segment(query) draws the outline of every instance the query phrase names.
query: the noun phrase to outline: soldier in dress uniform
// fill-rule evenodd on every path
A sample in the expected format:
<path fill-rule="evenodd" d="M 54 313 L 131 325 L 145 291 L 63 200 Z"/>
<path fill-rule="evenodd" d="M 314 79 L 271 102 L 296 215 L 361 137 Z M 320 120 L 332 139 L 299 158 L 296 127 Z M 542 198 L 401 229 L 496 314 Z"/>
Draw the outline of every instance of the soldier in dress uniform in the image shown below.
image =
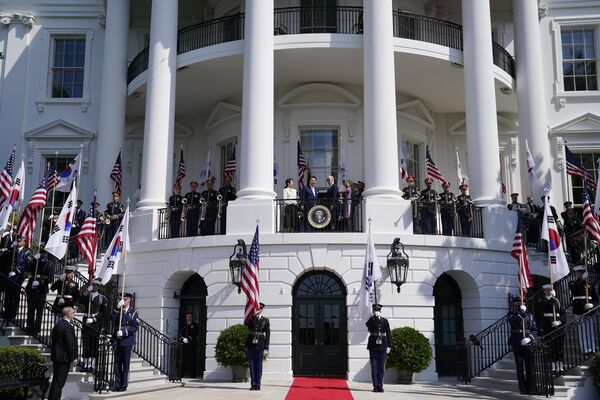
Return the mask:
<path fill-rule="evenodd" d="M 112 193 L 113 197 L 113 201 L 108 203 L 104 212 L 105 217 L 111 222 L 105 228 L 105 240 L 108 245 L 117 231 L 125 212 L 124 206 L 120 200 L 120 193 L 116 191 Z"/>
<path fill-rule="evenodd" d="M 196 364 L 198 341 L 199 325 L 193 321 L 193 317 L 192 313 L 186 313 L 185 317 L 186 319 L 180 331 L 179 339 L 183 344 L 183 375 L 188 376 L 192 378 L 196 378 Z"/>
<path fill-rule="evenodd" d="M 186 205 L 185 219 L 186 229 L 186 236 L 196 236 L 198 233 L 198 227 L 200 215 L 200 200 L 201 196 L 199 192 L 197 192 L 198 185 L 197 181 L 194 180 L 189 183 L 190 188 L 190 192 L 186 193 L 185 197 Z"/>
<path fill-rule="evenodd" d="M 226 234 L 226 226 L 227 210 L 228 202 L 231 201 L 236 200 L 237 196 L 236 193 L 236 189 L 231 185 L 232 181 L 231 176 L 227 175 L 224 178 L 224 186 L 219 189 L 219 193 L 222 197 L 221 201 L 220 220 L 220 234 Z"/>
<path fill-rule="evenodd" d="M 86 213 L 81 207 L 83 203 L 79 198 L 76 202 L 75 214 L 73 220 L 73 224 L 71 230 L 70 237 L 72 238 L 78 235 L 84 223 L 86 217 Z M 74 240 L 71 240 L 68 247 L 69 257 L 71 259 L 78 257 L 79 249 Z"/>
<path fill-rule="evenodd" d="M 536 311 L 538 315 L 536 319 L 538 324 L 541 335 L 547 335 L 560 327 L 566 320 L 565 310 L 555 295 L 553 288 L 551 284 L 544 284 L 543 288 L 545 296 L 539 299 L 537 303 Z M 563 372 L 563 346 L 564 338 L 559 336 L 554 342 L 552 350 L 552 371 L 556 374 Z"/>
<path fill-rule="evenodd" d="M 181 233 L 180 229 L 182 217 L 186 218 L 185 215 L 182 215 L 183 201 L 183 197 L 181 194 L 181 187 L 178 183 L 173 186 L 173 194 L 170 196 L 168 205 L 169 209 L 169 224 L 170 238 L 176 238 L 180 237 Z"/>
<path fill-rule="evenodd" d="M 139 327 L 139 313 L 131 305 L 132 293 L 124 293 L 122 298 L 117 304 L 117 309 L 113 311 L 111 317 L 114 328 L 113 338 L 116 342 L 114 358 L 115 384 L 114 391 L 126 391 L 128 385 L 130 361 L 132 348 L 135 344 L 135 334 Z"/>
<path fill-rule="evenodd" d="M 205 211 L 204 220 L 201 220 L 200 224 L 201 228 L 201 235 L 214 235 L 218 209 L 218 202 L 217 197 L 219 193 L 213 188 L 215 179 L 212 177 L 208 180 L 206 182 L 207 189 L 201 193 L 201 197 L 205 200 Z"/>
<path fill-rule="evenodd" d="M 99 337 L 96 335 L 108 326 L 108 320 L 109 314 L 107 297 L 102 294 L 98 291 L 101 282 L 99 279 L 93 279 L 89 287 L 83 289 L 83 293 L 79 302 L 88 310 L 85 318 L 84 316 L 84 324 L 82 330 L 83 353 L 82 353 L 84 369 L 83 372 L 92 372 L 95 367 L 99 349 Z"/>
<path fill-rule="evenodd" d="M 539 230 L 537 224 L 538 215 L 539 211 L 539 207 L 534 204 L 531 196 L 527 197 L 527 202 L 525 206 L 529 211 L 526 215 L 525 221 L 524 221 L 526 228 L 527 235 L 526 233 L 527 242 L 534 244 L 538 242 L 539 238 Z"/>
<path fill-rule="evenodd" d="M 470 236 L 471 232 L 472 213 L 472 209 L 473 203 L 471 199 L 471 196 L 467 194 L 468 185 L 463 184 L 458 187 L 461 193 L 456 199 L 456 209 L 459 219 L 461 227 L 461 231 L 460 232 L 462 236 Z"/>
<path fill-rule="evenodd" d="M 75 305 L 79 298 L 80 294 L 80 290 L 78 284 L 74 280 L 74 275 L 75 267 L 71 266 L 67 266 L 65 269 L 65 277 L 54 282 L 51 286 L 50 290 L 58 292 L 54 302 L 54 307 L 58 309 L 56 319 L 60 319 L 61 315 L 60 311 L 65 307 L 71 307 L 75 309 Z"/>
<path fill-rule="evenodd" d="M 402 189 L 403 193 L 403 198 L 407 200 L 414 200 L 419 197 L 418 196 L 418 190 L 415 185 L 415 180 L 416 180 L 414 176 L 408 176 L 406 179 L 407 182 L 407 186 Z"/>
<path fill-rule="evenodd" d="M 593 286 L 587 282 L 587 272 L 584 266 L 580 265 L 573 268 L 576 276 L 576 280 L 570 283 L 569 287 L 571 292 L 573 306 L 572 311 L 574 315 L 580 316 L 588 312 L 598 304 L 598 296 Z M 580 347 L 583 354 L 587 357 L 591 357 L 597 349 L 596 332 L 595 332 L 593 320 L 588 318 L 578 325 Z"/>
<path fill-rule="evenodd" d="M 43 306 L 49 291 L 49 285 L 54 281 L 54 265 L 49 261 L 47 252 L 46 252 L 42 243 L 40 246 L 40 252 L 34 256 L 34 260 L 29 263 L 28 270 L 30 277 L 25 289 L 27 293 L 27 334 L 34 335 L 40 332 L 42 320 Z"/>
<path fill-rule="evenodd" d="M 508 342 L 512 349 L 514 357 L 519 388 L 521 394 L 530 394 L 529 377 L 526 377 L 524 368 L 525 360 L 524 346 L 526 346 L 534 340 L 537 334 L 537 327 L 533 317 L 526 309 L 525 305 L 521 302 L 517 301 L 513 303 L 515 308 L 507 314 L 508 321 L 511 327 L 511 331 Z"/>
<path fill-rule="evenodd" d="M 248 328 L 248 333 L 246 339 L 247 355 L 250 369 L 251 385 L 250 390 L 261 390 L 262 365 L 263 359 L 263 354 L 268 353 L 270 338 L 270 326 L 269 319 L 263 317 L 262 312 L 265 306 L 263 303 L 259 303 L 260 307 L 259 312 L 247 321 L 244 322 Z"/>
<path fill-rule="evenodd" d="M 13 248 L 13 252 L 11 252 L 11 258 L 14 251 L 14 263 L 8 274 L 8 278 L 19 286 L 9 285 L 6 289 L 4 310 L 4 320 L 11 321 L 16 317 L 20 299 L 20 289 L 25 279 L 25 273 L 30 263 L 33 258 L 26 242 L 19 237 L 18 236 L 17 243 L 13 242 L 11 245 Z"/>
<path fill-rule="evenodd" d="M 439 201 L 443 235 L 454 235 L 454 221 L 455 213 L 454 194 L 448 190 L 451 185 L 450 181 L 446 181 L 442 184 L 443 192 L 438 196 L 440 197 Z"/>
<path fill-rule="evenodd" d="M 422 233 L 427 234 L 435 234 L 437 226 L 436 215 L 436 206 L 437 194 L 435 190 L 431 189 L 434 180 L 428 176 L 424 181 L 427 188 L 421 191 L 419 200 L 421 204 L 421 225 Z"/>
<path fill-rule="evenodd" d="M 509 210 L 516 211 L 520 211 L 522 207 L 522 204 L 518 202 L 518 198 L 519 194 L 517 193 L 512 193 L 511 196 L 511 203 L 508 204 L 507 207 Z"/>
<path fill-rule="evenodd" d="M 390 327 L 388 320 L 381 316 L 382 304 L 372 304 L 373 314 L 366 323 L 369 334 L 367 348 L 369 351 L 373 388 L 373 392 L 384 392 L 383 386 L 384 370 L 386 357 L 392 346 L 392 339 Z"/>
<path fill-rule="evenodd" d="M 561 214 L 563 221 L 564 232 L 565 234 L 567 251 L 571 262 L 576 264 L 580 262 L 583 250 L 584 250 L 584 240 L 583 225 L 582 221 L 575 212 L 575 211 L 572 207 L 572 203 L 568 201 L 564 203 L 565 209 Z"/>

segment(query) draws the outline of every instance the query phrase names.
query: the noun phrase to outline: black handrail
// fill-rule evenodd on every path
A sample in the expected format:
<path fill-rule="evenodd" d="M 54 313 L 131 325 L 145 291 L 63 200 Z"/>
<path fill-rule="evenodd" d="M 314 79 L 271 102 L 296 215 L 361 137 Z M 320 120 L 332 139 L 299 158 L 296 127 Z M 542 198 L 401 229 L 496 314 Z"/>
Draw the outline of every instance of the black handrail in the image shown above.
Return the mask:
<path fill-rule="evenodd" d="M 158 239 L 165 239 L 185 237 L 222 235 L 225 234 L 224 219 L 227 212 L 227 202 L 223 201 L 218 201 L 214 202 L 207 202 L 193 206 L 188 206 L 173 208 L 164 208 L 158 210 Z"/>
<path fill-rule="evenodd" d="M 457 343 L 457 380 L 466 384 L 470 383 L 472 378 L 479 375 L 485 370 L 508 354 L 511 350 L 507 342 L 511 328 L 506 315 L 496 321 L 487 328 L 466 340 Z M 554 285 L 557 296 L 565 308 L 569 308 L 573 304 L 568 287 L 570 282 L 574 280 L 574 274 L 572 270 L 568 275 L 555 282 Z M 600 279 L 600 268 L 598 248 L 590 249 L 589 258 L 590 262 L 588 282 L 594 286 Z M 542 289 L 526 299 L 526 308 L 534 314 L 537 301 L 544 295 Z"/>
<path fill-rule="evenodd" d="M 291 7 L 274 9 L 274 35 L 305 34 L 310 33 L 363 34 L 363 7 L 338 6 L 336 7 Z M 462 27 L 454 23 L 425 16 L 397 10 L 393 11 L 394 37 L 416 40 L 441 45 L 463 51 Z M 183 28 L 178 31 L 178 42 L 177 55 L 214 45 L 244 39 L 245 14 L 241 13 L 211 20 Z M 514 59 L 500 44 L 493 42 L 493 63 L 515 78 L 515 66 Z M 128 65 L 127 80 L 128 84 L 144 71 L 148 69 L 149 55 L 149 48 L 145 47 Z"/>
<path fill-rule="evenodd" d="M 436 235 L 469 237 L 476 238 L 483 238 L 483 222 L 482 207 L 470 205 L 463 215 L 459 213 L 456 207 L 453 203 L 447 206 L 438 202 L 427 202 L 416 199 L 411 201 L 413 217 L 413 234 L 419 234 Z M 446 217 L 449 220 L 445 221 Z"/>

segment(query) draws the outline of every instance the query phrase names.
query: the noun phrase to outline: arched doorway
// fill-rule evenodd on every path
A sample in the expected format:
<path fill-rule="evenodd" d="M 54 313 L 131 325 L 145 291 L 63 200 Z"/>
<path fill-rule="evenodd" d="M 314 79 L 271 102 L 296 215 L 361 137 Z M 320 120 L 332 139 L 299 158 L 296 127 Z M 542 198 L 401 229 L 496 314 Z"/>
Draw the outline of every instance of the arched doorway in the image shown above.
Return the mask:
<path fill-rule="evenodd" d="M 449 375 L 456 375 L 456 342 L 464 337 L 464 333 L 461 291 L 456 281 L 449 275 L 444 273 L 437 280 L 434 286 L 433 293 L 435 299 L 434 314 L 435 347 L 436 359 L 436 371 L 440 376 Z"/>
<path fill-rule="evenodd" d="M 188 367 L 186 376 L 201 376 L 204 372 L 205 368 L 206 346 L 206 328 L 207 312 L 206 307 L 207 287 L 202 277 L 198 274 L 194 274 L 185 281 L 180 292 L 179 327 L 179 333 L 186 321 L 186 313 L 192 313 L 192 320 L 198 323 L 198 335 L 197 339 L 198 345 L 195 351 L 195 371 L 190 371 Z M 194 351 L 194 349 L 189 350 Z"/>
<path fill-rule="evenodd" d="M 347 377 L 347 325 L 346 290 L 341 280 L 332 273 L 324 271 L 312 271 L 301 277 L 293 288 L 293 296 L 292 344 L 293 372 L 295 376 L 328 376 Z"/>

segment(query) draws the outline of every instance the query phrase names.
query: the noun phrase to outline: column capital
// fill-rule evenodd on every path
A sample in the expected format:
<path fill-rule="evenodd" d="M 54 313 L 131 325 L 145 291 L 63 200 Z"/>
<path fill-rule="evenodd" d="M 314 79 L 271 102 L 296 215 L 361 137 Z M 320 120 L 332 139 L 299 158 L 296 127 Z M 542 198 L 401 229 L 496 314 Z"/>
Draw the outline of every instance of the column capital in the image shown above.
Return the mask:
<path fill-rule="evenodd" d="M 26 26 L 31 27 L 34 23 L 36 19 L 34 15 L 30 13 L 0 13 L 0 23 L 4 25 L 8 25 L 14 23 L 21 23 Z"/>

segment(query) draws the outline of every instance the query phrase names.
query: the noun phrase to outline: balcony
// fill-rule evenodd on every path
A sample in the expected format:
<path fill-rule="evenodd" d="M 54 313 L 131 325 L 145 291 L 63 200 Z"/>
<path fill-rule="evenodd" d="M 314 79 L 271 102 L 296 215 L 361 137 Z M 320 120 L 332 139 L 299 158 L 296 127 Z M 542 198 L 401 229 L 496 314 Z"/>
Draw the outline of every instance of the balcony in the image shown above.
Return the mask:
<path fill-rule="evenodd" d="M 293 7 L 274 9 L 274 36 L 323 33 L 332 34 L 363 34 L 362 7 Z M 454 23 L 407 12 L 393 11 L 394 37 L 413 40 L 435 44 L 462 51 L 462 27 Z M 177 54 L 182 54 L 203 48 L 228 42 L 244 39 L 244 13 L 212 20 L 180 29 L 178 33 L 178 43 Z M 493 63 L 515 79 L 515 66 L 513 57 L 501 46 L 493 42 Z M 132 60 L 128 68 L 127 80 L 128 84 L 148 68 L 148 59 L 149 49 L 145 48 Z"/>

